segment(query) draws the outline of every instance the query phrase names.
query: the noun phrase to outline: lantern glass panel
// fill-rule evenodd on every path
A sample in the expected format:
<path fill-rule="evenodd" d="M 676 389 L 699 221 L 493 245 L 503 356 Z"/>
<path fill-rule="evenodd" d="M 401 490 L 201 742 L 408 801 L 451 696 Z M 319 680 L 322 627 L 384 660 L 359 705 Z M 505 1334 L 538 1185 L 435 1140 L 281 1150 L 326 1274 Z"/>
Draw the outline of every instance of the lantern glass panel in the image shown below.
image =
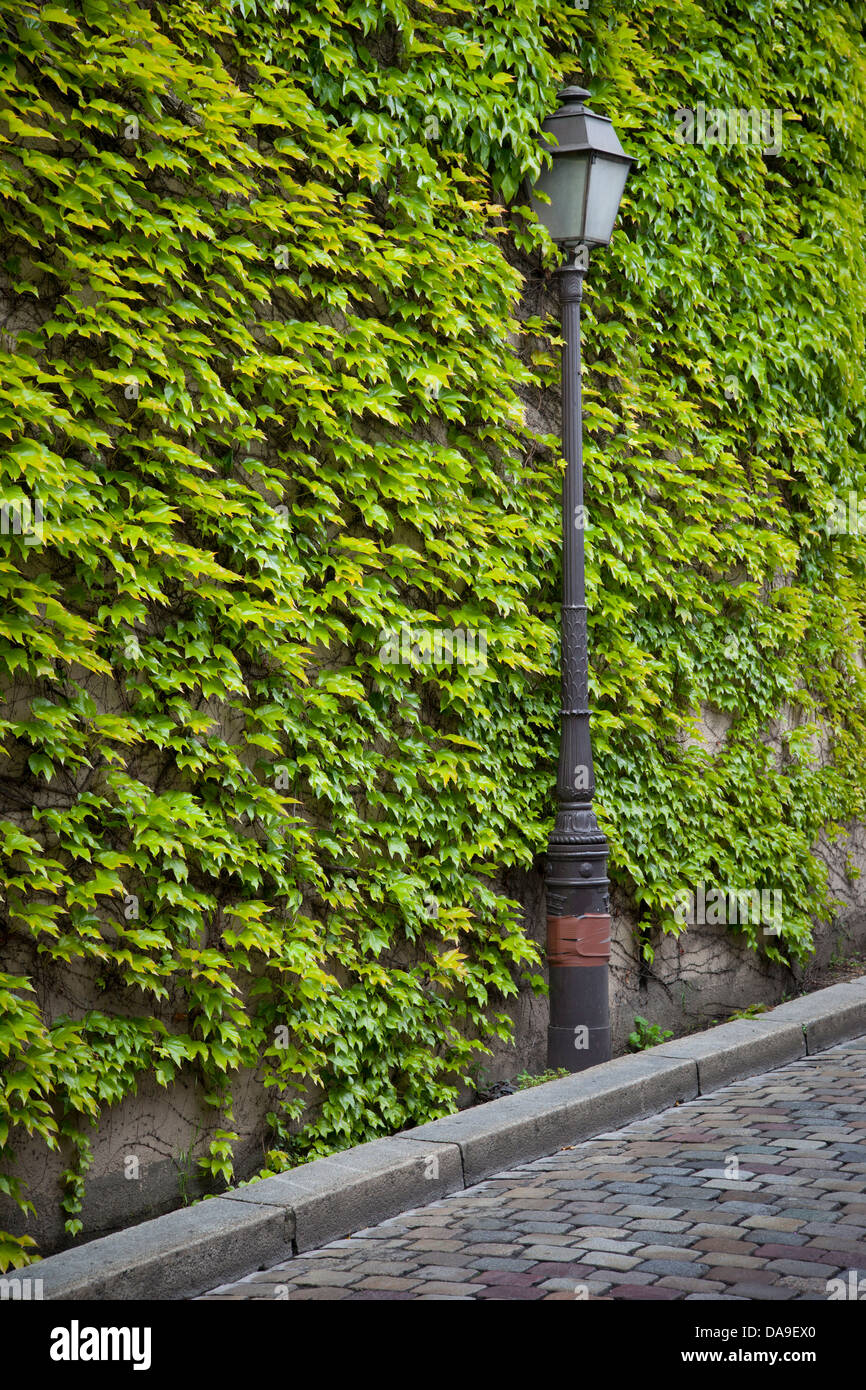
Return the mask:
<path fill-rule="evenodd" d="M 573 154 L 554 154 L 551 167 L 542 169 L 533 189 L 532 204 L 535 213 L 555 242 L 565 241 L 582 242 L 584 234 L 587 176 L 590 161 L 587 153 Z M 536 193 L 546 193 L 550 198 L 550 203 L 542 202 L 536 197 Z"/>
<path fill-rule="evenodd" d="M 586 218 L 583 239 L 589 244 L 606 245 L 610 242 L 624 189 L 629 166 L 628 162 L 609 159 L 602 155 L 595 155 L 592 160 L 589 179 L 589 187 L 586 205 Z"/>

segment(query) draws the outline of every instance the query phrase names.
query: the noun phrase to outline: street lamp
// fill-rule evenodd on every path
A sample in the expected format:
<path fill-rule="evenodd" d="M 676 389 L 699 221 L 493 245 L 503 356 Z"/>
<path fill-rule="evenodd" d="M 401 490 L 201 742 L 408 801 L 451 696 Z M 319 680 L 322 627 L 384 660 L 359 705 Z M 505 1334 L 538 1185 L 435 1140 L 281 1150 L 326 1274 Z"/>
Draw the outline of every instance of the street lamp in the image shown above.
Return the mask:
<path fill-rule="evenodd" d="M 610 1058 L 608 979 L 610 951 L 609 884 L 606 873 L 608 848 L 593 811 L 594 776 L 589 728 L 587 622 L 585 597 L 580 324 L 580 303 L 590 247 L 609 244 L 630 164 L 610 121 L 583 105 L 589 93 L 576 86 L 560 91 L 561 107 L 544 123 L 542 149 L 550 153 L 552 162 L 539 175 L 531 194 L 534 212 L 566 254 L 558 276 L 562 321 L 562 436 L 566 470 L 563 481 L 563 581 L 561 623 L 561 731 L 557 783 L 557 812 L 546 857 L 547 946 L 550 982 L 549 1066 L 577 1072 Z"/>

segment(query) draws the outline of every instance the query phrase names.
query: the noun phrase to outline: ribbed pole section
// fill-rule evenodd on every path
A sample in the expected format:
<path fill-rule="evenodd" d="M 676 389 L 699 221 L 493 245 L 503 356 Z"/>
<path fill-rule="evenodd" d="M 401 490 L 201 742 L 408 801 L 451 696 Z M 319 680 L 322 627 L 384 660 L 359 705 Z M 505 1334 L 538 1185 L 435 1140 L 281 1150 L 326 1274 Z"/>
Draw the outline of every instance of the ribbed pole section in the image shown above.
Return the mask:
<path fill-rule="evenodd" d="M 564 345 L 562 355 L 562 420 L 563 452 L 567 466 L 563 481 L 563 568 L 561 630 L 561 730 L 557 785 L 557 816 L 549 841 L 546 872 L 547 936 L 550 988 L 549 1065 L 575 1072 L 610 1058 L 608 987 L 610 944 L 609 887 L 607 876 L 607 844 L 597 824 L 592 804 L 595 785 L 589 729 L 587 623 L 585 599 L 580 312 L 584 271 L 571 263 L 558 270 Z"/>

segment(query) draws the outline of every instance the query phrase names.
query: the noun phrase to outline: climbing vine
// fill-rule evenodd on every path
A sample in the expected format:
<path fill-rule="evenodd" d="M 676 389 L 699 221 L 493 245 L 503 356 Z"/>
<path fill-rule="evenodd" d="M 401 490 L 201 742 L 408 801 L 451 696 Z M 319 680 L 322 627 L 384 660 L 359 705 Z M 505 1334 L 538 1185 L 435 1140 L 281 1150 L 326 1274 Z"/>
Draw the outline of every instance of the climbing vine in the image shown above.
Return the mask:
<path fill-rule="evenodd" d="M 353 0 L 36 4 L 0 0 L 4 36 L 0 158 L 4 323 L 0 380 L 3 722 L 0 1026 L 0 1193 L 29 1210 L 13 1147 L 25 1132 L 64 1154 L 66 1229 L 77 1235 L 94 1123 L 143 1079 L 195 1074 L 215 1118 L 201 1166 L 217 1185 L 233 1178 L 233 1078 L 252 1068 L 273 1094 L 271 1169 L 443 1114 L 474 1056 L 511 1028 L 504 1005 L 524 981 L 539 989 L 538 955 L 496 873 L 531 863 L 547 839 L 556 748 L 558 462 L 554 250 L 527 210 L 524 180 L 538 169 L 537 130 L 564 76 L 583 79 L 638 159 L 612 248 L 593 257 L 584 310 L 588 573 L 600 814 L 611 843 L 611 875 L 641 906 L 650 933 L 673 929 L 676 891 L 699 880 L 769 885 L 784 892 L 785 928 L 768 955 L 803 957 L 830 895 L 815 841 L 864 815 L 863 538 L 826 529 L 832 498 L 864 488 L 864 72 L 861 4 L 593 0 L 587 11 L 556 0 L 485 0 L 485 4 Z M 703 102 L 783 111 L 781 149 L 682 143 L 676 111 Z M 709 703 L 730 725 L 717 751 L 696 738 L 696 714 Z M 0 1242 L 3 1265 L 30 1259 L 33 1240 L 18 1233 Z"/>

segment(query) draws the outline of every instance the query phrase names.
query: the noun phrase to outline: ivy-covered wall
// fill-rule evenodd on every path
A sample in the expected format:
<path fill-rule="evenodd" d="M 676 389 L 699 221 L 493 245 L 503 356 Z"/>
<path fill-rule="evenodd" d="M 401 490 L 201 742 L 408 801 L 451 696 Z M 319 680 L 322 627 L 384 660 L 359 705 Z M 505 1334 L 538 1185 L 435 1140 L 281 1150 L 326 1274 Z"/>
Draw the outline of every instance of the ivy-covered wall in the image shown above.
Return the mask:
<path fill-rule="evenodd" d="M 0 158 L 4 319 L 0 378 L 3 718 L 0 1189 L 13 1213 L 1 1260 L 28 1258 L 26 1171 L 15 1160 L 27 1138 L 62 1154 L 67 1234 L 76 1236 L 94 1128 L 140 1092 L 195 1090 L 213 1114 L 201 1168 L 219 1187 L 234 1171 L 236 1078 L 270 1087 L 271 1169 L 419 1122 L 452 1107 L 461 1075 L 509 1030 L 508 1000 L 543 983 L 537 950 L 500 876 L 529 870 L 547 838 L 556 761 L 558 479 L 553 249 L 527 215 L 522 180 L 537 168 L 536 133 L 563 77 L 583 80 L 638 159 L 611 249 L 594 255 L 584 312 L 588 570 L 599 803 L 618 891 L 636 908 L 643 957 L 676 922 L 676 892 L 698 882 L 770 887 L 784 894 L 784 929 L 770 942 L 749 925 L 747 939 L 775 962 L 808 957 L 813 924 L 833 910 L 818 841 L 864 817 L 863 538 L 826 529 L 832 499 L 864 488 L 864 5 L 787 0 L 591 0 L 586 9 L 554 0 L 292 0 L 44 4 L 0 0 L 4 36 Z M 711 142 L 681 114 L 700 105 L 781 113 L 781 141 Z M 704 707 L 725 716 L 725 738 L 713 749 L 694 735 Z"/>

